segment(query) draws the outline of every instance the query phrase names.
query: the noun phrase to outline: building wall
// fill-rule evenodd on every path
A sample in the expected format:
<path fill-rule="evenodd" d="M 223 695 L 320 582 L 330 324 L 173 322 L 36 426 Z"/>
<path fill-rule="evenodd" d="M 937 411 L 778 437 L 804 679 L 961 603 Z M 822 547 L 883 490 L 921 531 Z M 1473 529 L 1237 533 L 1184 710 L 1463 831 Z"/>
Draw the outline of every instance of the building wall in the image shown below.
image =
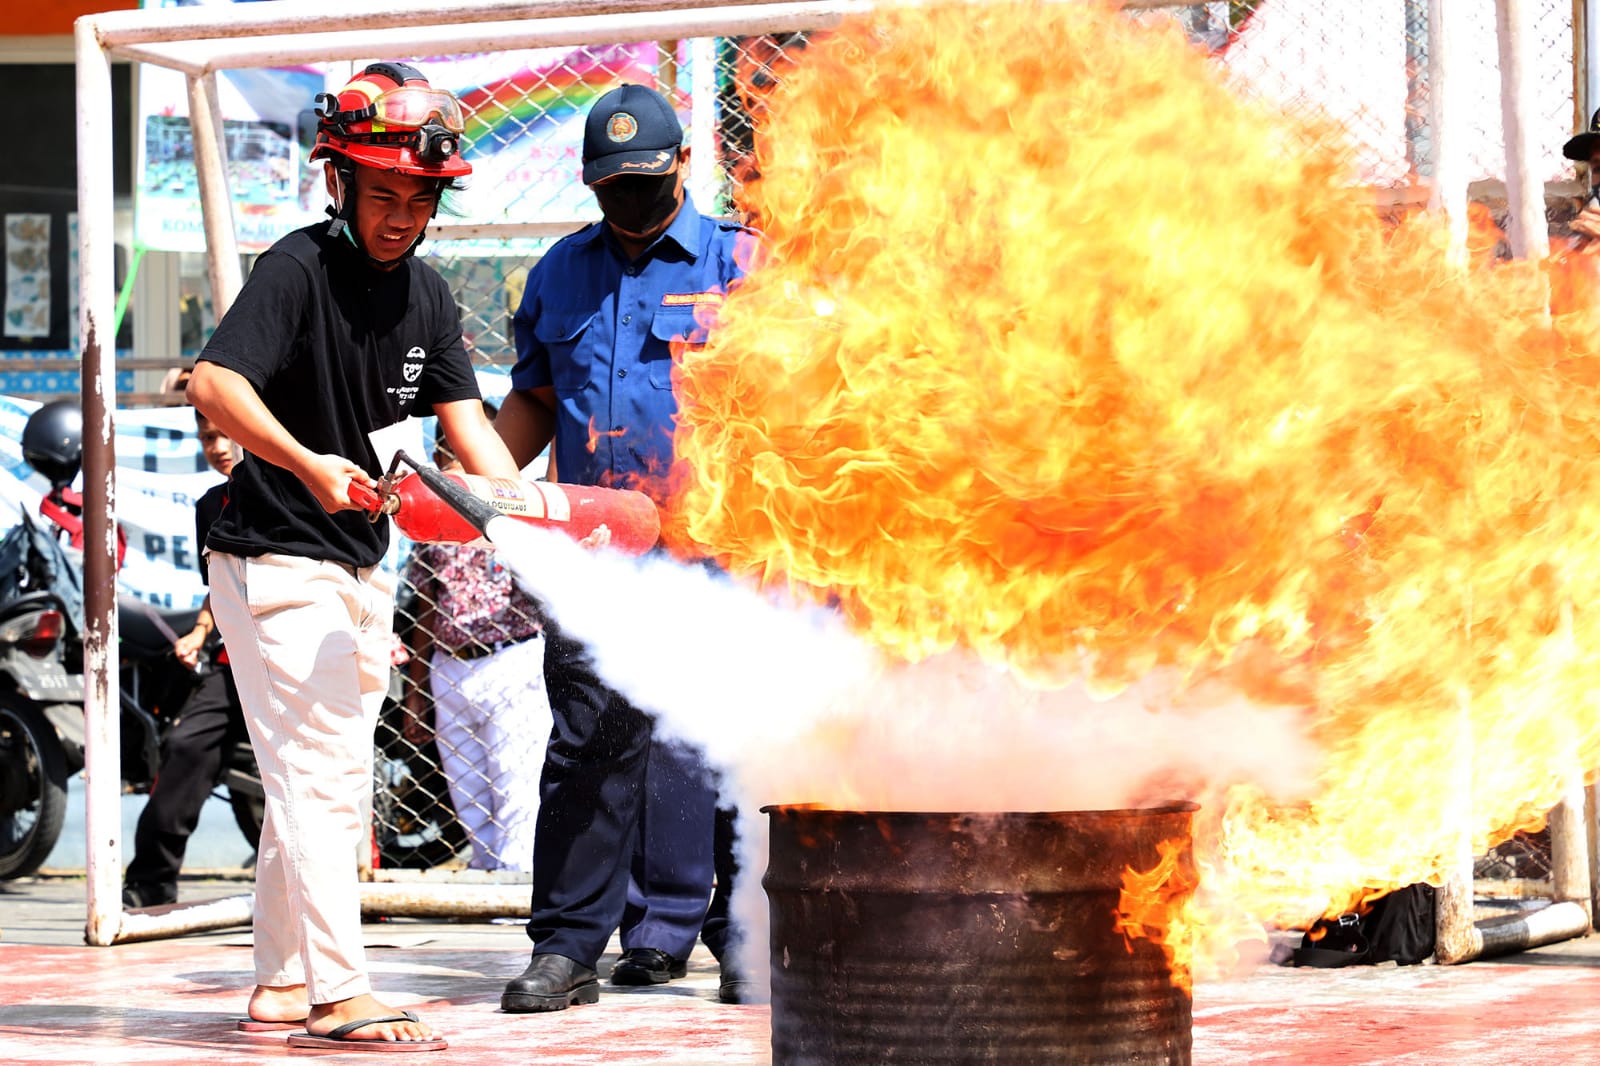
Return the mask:
<path fill-rule="evenodd" d="M 138 8 L 138 0 L 31 0 L 10 6 L 0 30 L 0 65 L 13 94 L 22 94 L 14 111 L 30 116 L 30 126 L 44 134 L 31 140 L 28 153 L 10 167 L 0 183 L 0 250 L 4 250 L 14 221 L 20 234 L 38 234 L 37 220 L 46 219 L 49 237 L 44 265 L 49 278 L 38 287 L 49 296 L 49 335 L 20 337 L 0 330 L 0 394 L 41 399 L 78 393 L 79 383 L 71 278 L 73 268 L 71 220 L 77 208 L 75 75 L 72 37 L 74 20 L 85 14 Z M 131 187 L 131 66 L 125 62 L 113 65 L 114 128 L 128 133 L 116 139 L 114 187 L 119 204 L 128 204 Z M 31 250 L 18 246 L 18 261 L 0 260 L 8 269 L 41 262 Z M 126 349 L 131 343 L 131 322 L 126 322 L 118 337 L 118 348 Z M 117 261 L 119 275 L 131 261 L 128 248 L 118 246 Z M 0 276 L 0 286 L 8 282 L 10 276 Z"/>
<path fill-rule="evenodd" d="M 29 0 L 29 2 L 8 5 L 4 29 L 7 36 L 29 37 L 72 33 L 73 21 L 82 15 L 108 11 L 138 9 L 138 0 Z"/>

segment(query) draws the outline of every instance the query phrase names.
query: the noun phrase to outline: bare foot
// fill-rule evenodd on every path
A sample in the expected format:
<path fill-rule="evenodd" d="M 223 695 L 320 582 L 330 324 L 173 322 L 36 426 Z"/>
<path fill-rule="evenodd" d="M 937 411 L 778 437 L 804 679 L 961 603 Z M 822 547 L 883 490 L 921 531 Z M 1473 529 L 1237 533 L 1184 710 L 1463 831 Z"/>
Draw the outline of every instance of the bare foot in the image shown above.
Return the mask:
<path fill-rule="evenodd" d="M 311 1007 L 306 1029 L 311 1035 L 325 1035 L 342 1025 L 363 1019 L 396 1016 L 402 1013 L 399 1009 L 388 1006 L 370 995 L 361 995 L 352 998 Z M 348 1040 L 361 1040 L 421 1041 L 433 1039 L 434 1033 L 430 1026 L 422 1022 L 396 1021 L 364 1026 L 349 1034 Z"/>
<path fill-rule="evenodd" d="M 308 994 L 305 984 L 286 986 L 256 986 L 250 998 L 247 1011 L 249 1017 L 258 1021 L 285 1022 L 296 1022 L 308 1018 Z"/>

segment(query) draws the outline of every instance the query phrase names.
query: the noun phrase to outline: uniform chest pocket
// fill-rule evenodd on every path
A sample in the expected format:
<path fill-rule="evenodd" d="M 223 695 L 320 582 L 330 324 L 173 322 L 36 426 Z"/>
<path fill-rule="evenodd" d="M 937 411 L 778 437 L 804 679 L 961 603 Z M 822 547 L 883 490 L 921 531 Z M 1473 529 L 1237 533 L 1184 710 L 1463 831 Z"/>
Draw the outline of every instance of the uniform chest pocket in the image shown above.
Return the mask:
<path fill-rule="evenodd" d="M 570 313 L 546 312 L 536 320 L 533 330 L 535 338 L 549 354 L 553 384 L 558 394 L 581 391 L 588 381 L 590 376 L 590 361 L 582 346 L 594 320 L 593 312 Z"/>
<path fill-rule="evenodd" d="M 676 343 L 682 348 L 691 351 L 704 347 L 708 337 L 708 329 L 696 320 L 693 307 L 658 308 L 651 324 L 651 336 L 663 344 L 652 346 L 651 358 L 647 362 L 650 383 L 657 388 L 671 389 L 671 375 L 673 361 L 671 357 L 672 346 Z"/>

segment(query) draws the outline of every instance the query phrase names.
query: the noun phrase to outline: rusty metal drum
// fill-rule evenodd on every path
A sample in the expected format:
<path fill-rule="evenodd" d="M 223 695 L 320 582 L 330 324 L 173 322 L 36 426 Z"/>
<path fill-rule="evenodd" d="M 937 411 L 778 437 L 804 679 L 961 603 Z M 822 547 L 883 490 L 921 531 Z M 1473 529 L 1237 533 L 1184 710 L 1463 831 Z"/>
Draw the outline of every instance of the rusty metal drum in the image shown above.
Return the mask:
<path fill-rule="evenodd" d="M 861 812 L 792 805 L 762 808 L 770 820 L 769 866 L 763 880 L 771 914 L 772 1038 L 774 1066 L 887 1066 L 891 1064 L 1188 1064 L 1191 1046 L 1191 997 L 1172 977 L 1170 962 L 1160 943 L 1124 936 L 1117 922 L 1124 871 L 1155 869 L 1163 842 L 1181 841 L 1180 862 L 1189 865 L 1192 803 L 1111 811 L 988 813 Z"/>

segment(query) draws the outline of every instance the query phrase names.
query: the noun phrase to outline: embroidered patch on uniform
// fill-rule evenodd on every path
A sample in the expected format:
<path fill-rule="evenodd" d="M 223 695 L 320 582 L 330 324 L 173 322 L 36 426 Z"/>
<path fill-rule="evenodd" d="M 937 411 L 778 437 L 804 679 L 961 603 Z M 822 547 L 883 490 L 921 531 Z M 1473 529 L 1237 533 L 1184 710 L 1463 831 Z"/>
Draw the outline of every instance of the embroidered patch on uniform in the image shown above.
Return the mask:
<path fill-rule="evenodd" d="M 416 381 L 422 374 L 426 352 L 420 347 L 413 347 L 406 354 L 406 361 L 403 365 L 402 371 L 404 379 L 408 383 Z"/>
<path fill-rule="evenodd" d="M 632 139 L 638 132 L 637 120 L 630 114 L 626 112 L 617 112 L 608 121 L 606 133 L 609 139 L 615 143 L 624 143 Z"/>
<path fill-rule="evenodd" d="M 684 306 L 707 305 L 721 306 L 725 297 L 721 292 L 707 292 L 672 294 L 665 294 L 662 299 L 662 306 Z"/>

